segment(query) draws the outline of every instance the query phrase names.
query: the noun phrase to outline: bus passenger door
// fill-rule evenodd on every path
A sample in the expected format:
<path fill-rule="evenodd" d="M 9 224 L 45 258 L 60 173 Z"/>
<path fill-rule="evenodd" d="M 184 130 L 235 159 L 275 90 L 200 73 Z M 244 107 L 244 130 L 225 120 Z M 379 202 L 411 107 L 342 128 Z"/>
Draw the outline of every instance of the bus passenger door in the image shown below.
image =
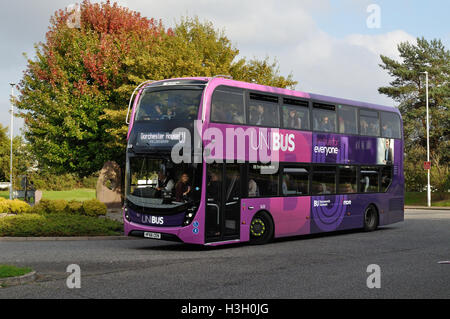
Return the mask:
<path fill-rule="evenodd" d="M 224 211 L 224 239 L 235 239 L 239 238 L 240 232 L 240 211 L 241 203 L 242 173 L 241 168 L 244 165 L 234 164 L 225 164 L 225 184 L 224 203 L 223 207 Z"/>
<path fill-rule="evenodd" d="M 206 220 L 206 242 L 214 242 L 226 240 L 238 239 L 240 227 L 240 205 L 242 182 L 240 165 L 236 164 L 219 164 L 216 163 L 208 165 L 207 171 L 207 197 Z"/>

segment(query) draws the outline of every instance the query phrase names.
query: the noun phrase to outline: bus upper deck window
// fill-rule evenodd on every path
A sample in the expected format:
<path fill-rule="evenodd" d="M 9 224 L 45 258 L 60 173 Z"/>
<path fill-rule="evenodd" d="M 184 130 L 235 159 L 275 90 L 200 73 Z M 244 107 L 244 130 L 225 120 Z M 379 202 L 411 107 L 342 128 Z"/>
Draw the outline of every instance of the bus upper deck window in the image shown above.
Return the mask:
<path fill-rule="evenodd" d="M 248 108 L 249 124 L 258 126 L 275 127 L 279 127 L 279 118 L 278 97 L 273 96 L 269 95 L 265 95 L 254 93 L 250 93 L 250 99 Z"/>
<path fill-rule="evenodd" d="M 329 105 L 318 103 L 314 103 L 313 114 L 314 131 L 329 132 L 333 133 L 337 132 L 335 105 Z"/>
<path fill-rule="evenodd" d="M 309 113 L 308 102 L 294 99 L 285 98 L 283 101 L 283 107 L 282 111 L 283 119 L 283 127 L 289 129 L 294 129 L 309 130 Z"/>
<path fill-rule="evenodd" d="M 401 138 L 400 130 L 400 121 L 398 115 L 394 113 L 385 112 L 381 112 L 381 121 L 382 125 L 381 129 L 382 137 L 391 138 Z"/>
<path fill-rule="evenodd" d="M 215 91 L 212 99 L 211 114 L 211 121 L 214 122 L 236 124 L 245 124 L 245 116 L 244 97 L 244 93 L 242 89 L 230 88 L 223 88 L 221 87 Z"/>
<path fill-rule="evenodd" d="M 372 136 L 380 136 L 380 122 L 378 114 L 376 111 L 360 110 L 360 131 L 361 135 Z"/>
<path fill-rule="evenodd" d="M 145 91 L 141 97 L 136 115 L 136 121 L 149 121 L 172 120 L 174 119 L 179 120 L 193 120 L 197 118 L 202 92 L 201 90 L 193 89 L 173 89 L 169 90 L 158 90 L 160 91 L 149 90 Z"/>
<path fill-rule="evenodd" d="M 339 105 L 338 107 L 338 111 L 339 133 L 352 134 L 356 134 L 358 133 L 357 122 L 357 109 L 354 107 Z"/>

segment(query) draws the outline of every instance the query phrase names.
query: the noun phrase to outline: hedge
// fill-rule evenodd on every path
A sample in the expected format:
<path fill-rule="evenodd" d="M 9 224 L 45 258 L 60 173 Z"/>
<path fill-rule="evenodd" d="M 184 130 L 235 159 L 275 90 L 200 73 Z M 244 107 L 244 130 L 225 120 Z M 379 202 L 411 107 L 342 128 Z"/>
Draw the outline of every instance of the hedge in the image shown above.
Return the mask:
<path fill-rule="evenodd" d="M 3 198 L 0 198 L 0 215 L 5 213 L 18 215 L 31 213 L 40 215 L 49 214 L 61 214 L 84 215 L 94 217 L 105 216 L 107 213 L 107 208 L 105 204 L 95 199 L 84 201 L 85 202 L 73 201 L 68 202 L 65 200 L 49 200 L 43 199 L 38 204 L 31 208 L 26 202 L 15 199 L 16 200 L 7 200 Z"/>
<path fill-rule="evenodd" d="M 98 173 L 92 175 L 92 176 L 81 178 L 74 174 L 63 174 L 59 175 L 41 171 L 39 173 L 35 173 L 28 176 L 30 181 L 33 181 L 35 188 L 40 190 L 53 191 L 65 191 L 80 188 L 86 188 L 95 189 L 97 183 L 98 177 Z"/>
<path fill-rule="evenodd" d="M 119 222 L 107 219 L 102 219 L 80 215 L 58 214 L 38 215 L 40 214 L 25 214 L 21 215 L 9 216 L 0 219 L 0 237 L 61 237 L 84 236 L 105 236 L 120 235 L 123 225 Z"/>
<path fill-rule="evenodd" d="M 105 204 L 95 199 L 82 202 L 76 201 L 72 201 L 68 202 L 64 200 L 48 200 L 42 199 L 39 204 L 34 206 L 31 210 L 32 213 L 41 215 L 46 214 L 61 214 L 84 215 L 93 217 L 104 216 L 107 214 L 107 208 Z"/>

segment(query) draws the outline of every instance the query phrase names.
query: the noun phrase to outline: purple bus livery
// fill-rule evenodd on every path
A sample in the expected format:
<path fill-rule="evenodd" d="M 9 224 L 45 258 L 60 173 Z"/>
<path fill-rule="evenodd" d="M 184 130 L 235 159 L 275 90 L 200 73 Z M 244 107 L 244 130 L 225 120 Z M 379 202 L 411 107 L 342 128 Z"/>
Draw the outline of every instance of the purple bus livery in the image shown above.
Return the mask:
<path fill-rule="evenodd" d="M 126 195 L 123 213 L 126 235 L 146 238 L 212 246 L 244 242 L 263 244 L 277 238 L 353 229 L 375 230 L 377 227 L 404 221 L 403 130 L 400 113 L 394 108 L 242 82 L 219 76 L 211 78 L 187 78 L 145 82 L 136 89 L 131 99 L 127 121 L 129 125 L 126 164 Z"/>

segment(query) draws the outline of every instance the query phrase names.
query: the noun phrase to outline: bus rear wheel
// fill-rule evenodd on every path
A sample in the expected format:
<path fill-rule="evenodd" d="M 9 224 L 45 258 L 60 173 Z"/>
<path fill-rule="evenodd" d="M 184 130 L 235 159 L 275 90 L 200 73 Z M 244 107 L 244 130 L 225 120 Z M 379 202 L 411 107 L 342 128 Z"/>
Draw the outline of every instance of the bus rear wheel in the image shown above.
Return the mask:
<path fill-rule="evenodd" d="M 378 226 L 378 213 L 376 209 L 373 205 L 370 205 L 366 210 L 364 214 L 364 229 L 366 232 L 370 232 L 376 230 Z"/>
<path fill-rule="evenodd" d="M 274 225 L 272 220 L 268 213 L 264 212 L 259 212 L 261 213 L 256 214 L 251 223 L 250 228 L 250 240 L 251 244 L 257 245 L 261 245 L 265 244 L 269 242 L 273 239 L 274 231 Z"/>

